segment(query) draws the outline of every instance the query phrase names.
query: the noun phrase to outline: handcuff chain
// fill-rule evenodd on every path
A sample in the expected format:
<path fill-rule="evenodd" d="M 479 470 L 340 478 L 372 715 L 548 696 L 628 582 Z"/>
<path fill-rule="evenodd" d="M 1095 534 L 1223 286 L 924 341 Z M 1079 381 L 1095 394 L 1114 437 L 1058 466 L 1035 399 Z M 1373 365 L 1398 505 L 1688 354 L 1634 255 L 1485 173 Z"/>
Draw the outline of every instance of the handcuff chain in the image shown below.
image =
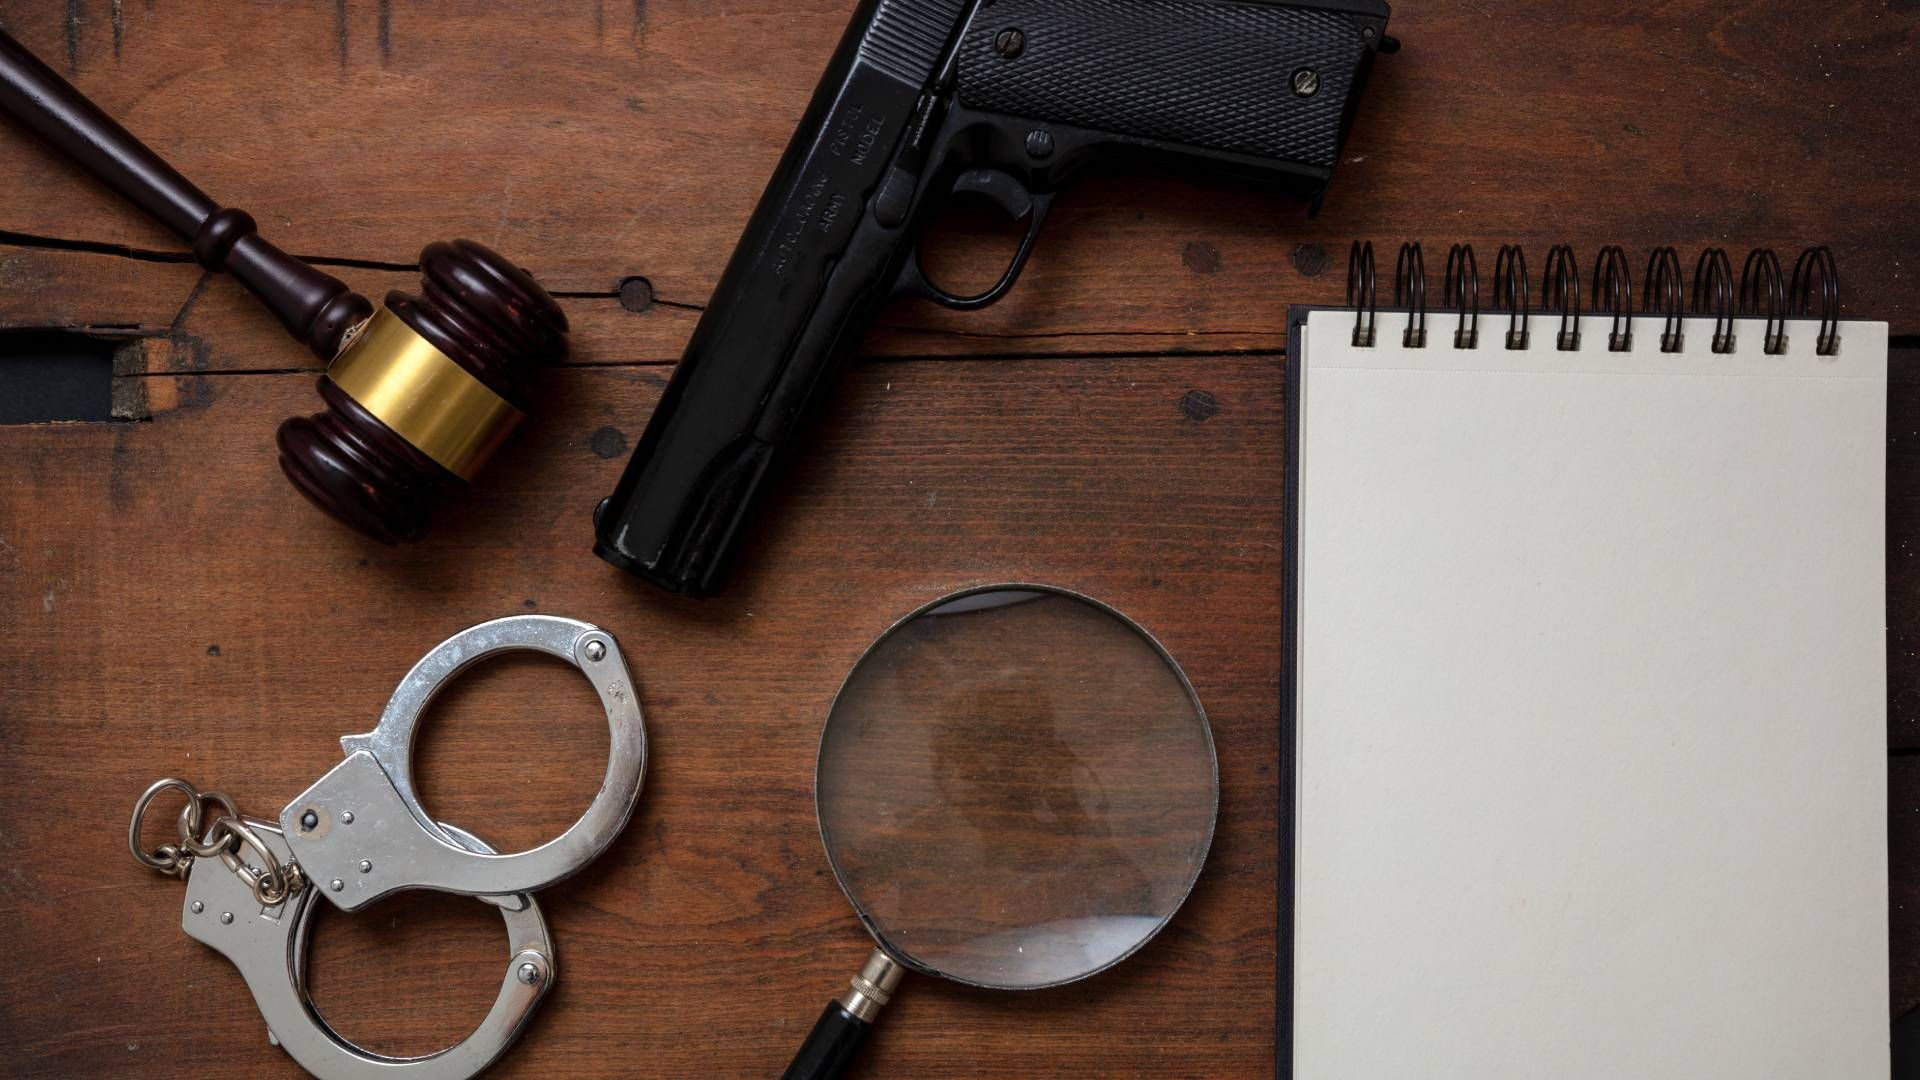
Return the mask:
<path fill-rule="evenodd" d="M 177 778 L 164 778 L 151 785 L 135 803 L 128 834 L 129 851 L 139 863 L 166 875 L 185 879 L 196 858 L 217 858 L 248 885 L 254 897 L 264 906 L 277 906 L 306 886 L 306 876 L 296 861 L 282 864 L 246 822 L 230 797 L 219 791 L 201 792 L 188 782 Z M 156 795 L 168 788 L 180 792 L 187 799 L 178 817 L 178 844 L 163 844 L 149 852 L 141 848 L 140 833 L 145 814 Z M 249 849 L 258 866 L 243 857 Z M 208 821 L 208 804 L 218 813 Z"/>

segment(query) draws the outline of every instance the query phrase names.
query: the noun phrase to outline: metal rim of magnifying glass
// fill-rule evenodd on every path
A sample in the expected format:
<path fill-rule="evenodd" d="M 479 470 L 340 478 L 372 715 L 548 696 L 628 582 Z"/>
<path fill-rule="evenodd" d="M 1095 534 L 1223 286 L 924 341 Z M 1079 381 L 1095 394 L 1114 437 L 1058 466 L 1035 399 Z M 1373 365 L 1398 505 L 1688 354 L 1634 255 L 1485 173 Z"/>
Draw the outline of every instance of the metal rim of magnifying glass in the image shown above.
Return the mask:
<path fill-rule="evenodd" d="M 941 596 L 918 607 L 889 626 L 868 645 L 850 669 L 831 701 L 816 751 L 814 794 L 817 830 L 835 880 L 877 948 L 906 969 L 973 988 L 1014 991 L 1043 990 L 1071 984 L 1104 972 L 1131 957 L 1157 936 L 1184 906 L 1204 869 L 1217 826 L 1220 791 L 1217 753 L 1208 716 L 1186 673 L 1160 641 L 1137 622 L 1114 607 L 1085 594 L 1063 587 L 1027 582 L 1000 582 L 967 587 Z M 827 731 L 849 685 L 875 651 L 903 628 L 930 611 L 976 594 L 1019 591 L 1053 595 L 1077 601 L 1108 615 L 1143 639 L 1177 678 L 1198 719 L 1207 754 L 1212 796 L 1205 836 L 1194 869 L 1167 913 L 1125 950 L 1104 963 L 1064 979 L 1039 984 L 1012 986 L 971 980 L 928 967 L 903 954 L 882 937 L 861 901 L 854 895 L 828 841 L 820 805 L 820 767 L 826 746 Z"/>

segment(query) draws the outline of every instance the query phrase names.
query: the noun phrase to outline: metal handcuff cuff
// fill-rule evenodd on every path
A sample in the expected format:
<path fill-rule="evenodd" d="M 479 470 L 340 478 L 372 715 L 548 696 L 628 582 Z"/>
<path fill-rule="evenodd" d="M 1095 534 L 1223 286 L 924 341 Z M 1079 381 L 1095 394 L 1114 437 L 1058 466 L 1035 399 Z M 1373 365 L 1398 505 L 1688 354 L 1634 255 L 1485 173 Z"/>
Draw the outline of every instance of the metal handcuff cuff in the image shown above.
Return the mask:
<path fill-rule="evenodd" d="M 599 855 L 622 829 L 636 804 L 645 768 L 645 734 L 636 692 L 612 635 L 583 621 L 525 614 L 487 622 L 455 634 L 424 656 L 400 682 L 373 731 L 340 739 L 347 757 L 281 812 L 278 824 L 240 816 L 229 797 L 169 777 L 151 785 L 135 804 L 128 845 L 141 864 L 186 880 L 183 930 L 227 957 L 239 970 L 269 1028 L 270 1038 L 310 1073 L 325 1080 L 459 1080 L 484 1070 L 511 1044 L 554 981 L 553 946 L 532 894 L 573 874 Z M 458 674 L 484 657 L 515 650 L 539 651 L 567 660 L 590 679 L 611 726 L 608 771 L 588 810 L 560 836 L 527 851 L 502 855 L 468 832 L 429 818 L 414 787 L 411 758 L 415 730 L 430 701 Z M 477 1029 L 455 1046 L 422 1057 L 387 1057 L 359 1048 L 328 1027 L 312 1004 L 305 979 L 308 930 L 320 896 L 349 913 L 397 891 L 426 889 L 479 897 L 503 910 L 511 951 L 499 996 Z M 179 818 L 179 841 L 147 852 L 140 844 L 141 820 L 154 797 L 168 789 L 188 796 Z"/>

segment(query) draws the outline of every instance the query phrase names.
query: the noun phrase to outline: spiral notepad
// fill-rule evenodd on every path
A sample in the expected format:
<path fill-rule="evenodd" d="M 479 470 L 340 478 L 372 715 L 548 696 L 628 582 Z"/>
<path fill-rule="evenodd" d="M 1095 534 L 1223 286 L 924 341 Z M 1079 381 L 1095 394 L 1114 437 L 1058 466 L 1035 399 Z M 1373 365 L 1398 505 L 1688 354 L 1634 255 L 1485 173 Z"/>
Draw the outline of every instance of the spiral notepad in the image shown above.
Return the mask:
<path fill-rule="evenodd" d="M 1887 1076 L 1885 501 L 1887 326 L 1840 319 L 1832 256 L 1814 248 L 1788 271 L 1772 254 L 1700 256 L 1688 282 L 1677 251 L 1656 250 L 1636 294 L 1626 251 L 1603 249 L 1587 277 L 1570 249 L 1549 252 L 1537 296 L 1518 248 L 1497 253 L 1485 311 L 1473 252 L 1454 248 L 1430 309 L 1420 250 L 1405 247 L 1391 304 L 1376 303 L 1368 252 L 1357 251 L 1349 307 L 1290 312 L 1288 485 L 1279 1059 L 1280 1077 L 1620 1077 Z"/>

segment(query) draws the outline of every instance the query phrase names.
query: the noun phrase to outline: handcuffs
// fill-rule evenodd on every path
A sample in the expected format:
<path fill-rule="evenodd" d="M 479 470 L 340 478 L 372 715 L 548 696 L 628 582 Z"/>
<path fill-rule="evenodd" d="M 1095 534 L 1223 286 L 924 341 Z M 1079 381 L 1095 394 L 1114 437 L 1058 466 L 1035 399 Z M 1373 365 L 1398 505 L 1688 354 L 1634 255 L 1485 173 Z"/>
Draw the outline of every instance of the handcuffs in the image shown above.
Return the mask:
<path fill-rule="evenodd" d="M 605 850 L 626 823 L 638 799 L 646 762 L 645 732 L 637 695 L 613 636 L 586 622 L 544 615 L 521 615 L 474 625 L 436 646 L 403 677 L 373 731 L 340 739 L 347 757 L 283 810 L 277 824 L 241 816 L 227 796 L 170 777 L 154 783 L 137 800 L 129 830 L 129 849 L 141 864 L 187 881 L 182 920 L 185 933 L 226 956 L 239 970 L 269 1028 L 270 1038 L 311 1074 L 324 1080 L 459 1080 L 479 1073 L 506 1051 L 554 982 L 553 945 L 532 894 L 577 872 Z M 432 819 L 421 804 L 412 777 L 413 736 L 430 701 L 463 670 L 488 656 L 515 650 L 535 650 L 565 659 L 590 679 L 611 727 L 607 774 L 587 811 L 560 836 L 528 851 L 502 855 L 471 833 Z M 478 1029 L 454 1046 L 422 1057 L 386 1057 L 358 1047 L 328 1027 L 311 1002 L 305 977 L 308 931 L 320 897 L 349 913 L 395 892 L 424 889 L 476 896 L 502 910 L 509 936 L 510 956 L 499 995 Z M 143 817 L 156 796 L 170 789 L 188 797 L 179 817 L 179 842 L 147 851 L 139 843 Z"/>

